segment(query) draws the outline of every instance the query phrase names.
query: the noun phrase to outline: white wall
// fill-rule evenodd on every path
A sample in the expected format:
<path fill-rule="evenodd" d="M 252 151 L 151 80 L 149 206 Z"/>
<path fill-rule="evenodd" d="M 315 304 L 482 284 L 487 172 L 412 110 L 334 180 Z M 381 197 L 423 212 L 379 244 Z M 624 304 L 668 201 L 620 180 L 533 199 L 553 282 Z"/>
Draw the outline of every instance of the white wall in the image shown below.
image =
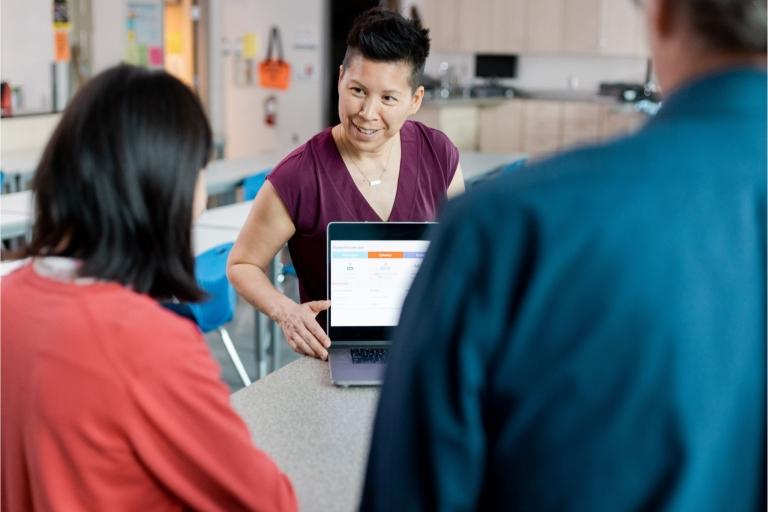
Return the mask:
<path fill-rule="evenodd" d="M 0 75 L 14 86 L 19 85 L 23 88 L 25 111 L 46 111 L 52 108 L 52 87 L 51 64 L 53 60 L 52 0 L 3 0 L 0 9 Z M 126 0 L 91 0 L 92 26 L 92 70 L 94 74 L 122 61 L 125 53 L 126 37 Z M 164 0 L 142 0 L 147 3 L 153 2 L 162 5 Z"/>
<path fill-rule="evenodd" d="M 211 96 L 210 114 L 214 131 L 226 134 L 226 157 L 239 157 L 261 152 L 286 152 L 304 142 L 324 127 L 326 55 L 326 0 L 211 0 L 211 44 L 210 48 Z M 266 90 L 258 86 L 257 63 L 265 57 L 270 25 L 276 24 L 280 27 L 285 56 L 292 67 L 292 84 L 287 91 Z M 257 33 L 259 41 L 258 53 L 252 68 L 254 72 L 254 84 L 245 86 L 235 84 L 236 55 L 242 47 L 241 37 L 249 32 Z M 264 124 L 263 101 L 269 94 L 277 97 L 279 108 L 276 126 L 271 127 Z M 311 76 L 302 70 L 311 66 Z"/>
<path fill-rule="evenodd" d="M 93 34 L 92 35 L 92 73 L 96 74 L 113 65 L 120 63 L 124 59 L 126 43 L 126 0 L 91 0 Z M 163 0 L 156 0 L 159 4 Z"/>
<path fill-rule="evenodd" d="M 54 54 L 52 20 L 52 0 L 2 0 L 0 7 L 0 75 L 4 81 L 9 81 L 12 87 L 20 86 L 22 90 L 24 107 L 21 111 L 41 112 L 50 111 L 52 107 L 52 65 Z"/>
<path fill-rule="evenodd" d="M 645 80 L 646 59 L 634 57 L 612 57 L 606 56 L 598 57 L 570 56 L 533 56 L 519 55 L 518 66 L 518 78 L 506 80 L 503 83 L 526 89 L 549 90 L 560 90 L 573 89 L 586 92 L 595 92 L 600 82 L 610 81 L 637 82 L 641 83 Z M 452 66 L 457 75 L 460 85 L 469 85 L 474 78 L 474 55 L 466 53 L 433 52 L 428 59 L 425 68 L 425 74 L 438 77 L 440 62 L 446 62 Z"/>

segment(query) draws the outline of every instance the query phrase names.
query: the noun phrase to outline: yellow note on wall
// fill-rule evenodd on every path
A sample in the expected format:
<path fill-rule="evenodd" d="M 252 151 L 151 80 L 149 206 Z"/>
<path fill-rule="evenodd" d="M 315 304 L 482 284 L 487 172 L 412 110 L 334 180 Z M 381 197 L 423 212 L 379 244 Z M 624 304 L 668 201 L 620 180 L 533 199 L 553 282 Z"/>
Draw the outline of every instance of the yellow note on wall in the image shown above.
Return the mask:
<path fill-rule="evenodd" d="M 167 31 L 165 37 L 165 50 L 167 54 L 182 54 L 183 50 L 182 35 L 180 31 Z"/>
<path fill-rule="evenodd" d="M 256 33 L 251 32 L 244 34 L 242 39 L 243 43 L 242 52 L 242 57 L 248 59 L 252 59 L 256 58 L 258 51 L 258 38 Z"/>

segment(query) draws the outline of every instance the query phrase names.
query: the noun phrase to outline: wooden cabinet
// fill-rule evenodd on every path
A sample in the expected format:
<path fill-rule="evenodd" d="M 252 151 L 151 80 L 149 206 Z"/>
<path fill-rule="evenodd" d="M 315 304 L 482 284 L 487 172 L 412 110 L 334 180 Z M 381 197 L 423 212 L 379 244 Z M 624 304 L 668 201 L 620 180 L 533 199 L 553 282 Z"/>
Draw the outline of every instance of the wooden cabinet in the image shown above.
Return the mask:
<path fill-rule="evenodd" d="M 551 54 L 644 56 L 648 55 L 643 14 L 630 0 L 423 0 L 423 20 L 431 35 L 433 50 L 449 52 Z"/>
<path fill-rule="evenodd" d="M 568 102 L 564 102 L 562 109 L 561 138 L 561 147 L 567 147 L 598 142 L 601 137 L 601 117 L 602 109 L 597 105 L 588 103 Z"/>
<path fill-rule="evenodd" d="M 526 0 L 495 0 L 493 7 L 493 13 L 491 23 L 487 26 L 487 30 L 492 31 L 494 35 L 492 51 L 496 53 L 518 53 L 522 52 L 525 44 L 526 25 Z"/>
<path fill-rule="evenodd" d="M 576 146 L 595 143 L 631 133 L 640 128 L 646 119 L 645 115 L 629 110 L 622 106 L 586 102 L 527 100 L 511 100 L 494 107 L 481 108 L 478 117 L 479 130 L 478 137 L 478 147 L 480 151 L 495 152 L 526 153 L 529 157 L 538 157 Z"/>
<path fill-rule="evenodd" d="M 605 141 L 617 137 L 629 134 L 639 129 L 647 120 L 647 116 L 638 112 L 626 111 L 609 106 L 603 106 L 600 110 L 600 139 Z"/>
<path fill-rule="evenodd" d="M 563 53 L 593 55 L 600 53 L 599 43 L 601 26 L 601 18 L 600 14 L 602 0 L 566 0 L 564 8 L 563 36 L 564 40 Z"/>
<path fill-rule="evenodd" d="M 635 56 L 647 56 L 648 52 L 645 34 L 645 22 L 643 12 L 631 1 L 602 0 L 600 7 L 600 28 L 598 45 L 600 54 Z"/>
<path fill-rule="evenodd" d="M 431 127 L 443 131 L 459 149 L 468 150 L 476 150 L 478 146 L 478 107 L 471 105 L 422 105 L 422 109 L 410 118 Z"/>
<path fill-rule="evenodd" d="M 473 53 L 520 53 L 525 48 L 525 0 L 476 0 L 472 1 L 454 0 L 453 18 L 445 23 L 446 27 L 455 27 L 455 34 L 452 39 L 456 45 L 449 49 L 453 51 L 463 51 Z M 435 49 L 442 49 L 444 37 L 440 36 L 435 44 Z M 452 15 L 443 11 L 441 15 L 447 20 Z M 441 26 L 440 32 L 444 31 Z"/>
<path fill-rule="evenodd" d="M 645 122 L 646 116 L 619 105 L 588 102 L 513 99 L 502 101 L 496 104 L 474 105 L 469 104 L 447 105 L 443 103 L 424 105 L 413 119 L 444 132 L 459 149 L 496 153 L 524 153 L 531 157 L 538 157 L 575 146 L 595 143 L 633 132 Z"/>
<path fill-rule="evenodd" d="M 529 100 L 524 103 L 523 120 L 523 152 L 530 155 L 547 154 L 558 150 L 561 146 L 561 128 L 562 102 L 552 101 Z"/>
<path fill-rule="evenodd" d="M 563 22 L 564 0 L 527 0 L 525 7 L 525 23 L 526 29 L 524 47 L 524 52 L 533 54 L 544 53 L 561 53 L 563 48 Z"/>
<path fill-rule="evenodd" d="M 648 52 L 644 34 L 645 30 L 643 14 L 631 1 L 601 0 L 566 0 L 564 8 L 564 42 L 563 49 L 566 54 L 633 56 L 646 56 Z"/>
<path fill-rule="evenodd" d="M 524 100 L 509 100 L 495 107 L 481 108 L 479 112 L 479 124 L 478 143 L 480 151 L 506 153 L 524 153 L 522 140 L 524 108 Z"/>
<path fill-rule="evenodd" d="M 495 0 L 473 0 L 472 2 L 460 1 L 457 12 L 459 21 L 458 34 L 458 49 L 462 51 L 481 53 L 495 52 L 495 39 L 496 33 L 493 26 L 494 18 L 494 8 Z"/>
<path fill-rule="evenodd" d="M 459 6 L 465 3 L 471 3 L 464 0 L 425 0 L 423 3 L 423 8 L 421 13 L 423 25 L 430 30 L 431 46 L 432 50 L 449 52 L 460 50 L 459 36 L 459 17 L 458 12 Z"/>

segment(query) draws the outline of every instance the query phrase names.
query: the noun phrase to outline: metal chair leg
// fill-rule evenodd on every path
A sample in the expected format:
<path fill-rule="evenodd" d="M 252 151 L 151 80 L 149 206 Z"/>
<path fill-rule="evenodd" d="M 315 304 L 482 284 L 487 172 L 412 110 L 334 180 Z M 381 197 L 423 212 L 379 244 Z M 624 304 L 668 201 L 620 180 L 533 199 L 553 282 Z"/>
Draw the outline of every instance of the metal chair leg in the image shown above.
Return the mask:
<path fill-rule="evenodd" d="M 221 326 L 218 330 L 220 334 L 226 350 L 241 380 L 245 386 L 251 385 L 251 381 L 247 374 L 240 358 L 228 333 L 226 329 Z"/>

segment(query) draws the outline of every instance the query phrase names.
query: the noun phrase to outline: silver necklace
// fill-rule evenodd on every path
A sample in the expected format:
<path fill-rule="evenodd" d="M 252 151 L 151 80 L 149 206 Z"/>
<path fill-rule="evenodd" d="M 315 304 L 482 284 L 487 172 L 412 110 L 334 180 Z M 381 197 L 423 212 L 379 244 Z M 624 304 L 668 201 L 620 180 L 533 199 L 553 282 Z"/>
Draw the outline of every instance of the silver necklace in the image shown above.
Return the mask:
<path fill-rule="evenodd" d="M 381 185 L 383 174 L 388 170 L 392 151 L 394 147 L 395 141 L 392 141 L 391 145 L 385 165 L 383 169 L 376 178 L 370 179 L 363 172 L 352 156 L 351 152 L 347 146 L 346 141 L 343 141 L 343 145 L 346 153 L 356 172 L 360 175 L 370 188 Z"/>

